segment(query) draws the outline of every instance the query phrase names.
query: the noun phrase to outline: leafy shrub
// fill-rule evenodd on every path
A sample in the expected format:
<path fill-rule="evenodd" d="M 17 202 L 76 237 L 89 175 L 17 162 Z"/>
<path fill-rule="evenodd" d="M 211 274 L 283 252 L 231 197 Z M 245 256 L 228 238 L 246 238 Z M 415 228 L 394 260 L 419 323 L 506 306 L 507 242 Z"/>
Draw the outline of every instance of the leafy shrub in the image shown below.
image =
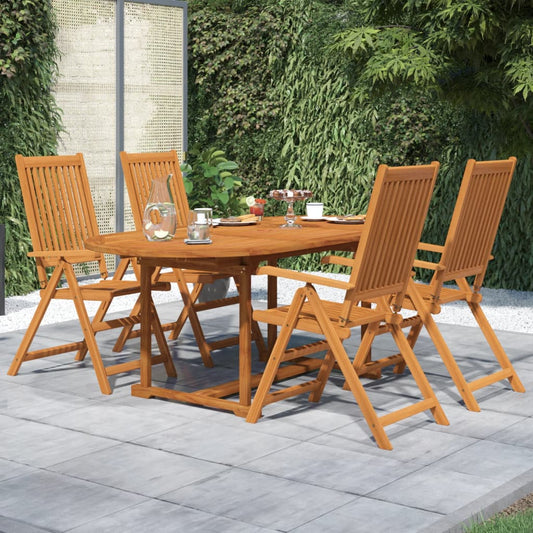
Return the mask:
<path fill-rule="evenodd" d="M 34 260 L 26 257 L 31 245 L 14 158 L 17 153 L 25 155 L 55 154 L 57 135 L 61 128 L 60 115 L 51 92 L 56 72 L 57 51 L 54 42 L 56 27 L 52 11 L 51 0 L 11 0 L 0 4 L 0 48 L 2 52 L 0 59 L 0 181 L 2 185 L 0 195 L 0 222 L 6 224 L 6 291 L 8 295 L 25 293 L 37 287 Z"/>
<path fill-rule="evenodd" d="M 186 191 L 190 207 L 211 207 L 215 215 L 226 216 L 240 212 L 239 199 L 236 194 L 237 189 L 241 186 L 241 179 L 233 172 L 238 169 L 238 165 L 233 161 L 226 159 L 224 151 L 215 148 L 211 148 L 201 152 L 193 149 L 187 154 L 187 159 L 181 166 Z"/>

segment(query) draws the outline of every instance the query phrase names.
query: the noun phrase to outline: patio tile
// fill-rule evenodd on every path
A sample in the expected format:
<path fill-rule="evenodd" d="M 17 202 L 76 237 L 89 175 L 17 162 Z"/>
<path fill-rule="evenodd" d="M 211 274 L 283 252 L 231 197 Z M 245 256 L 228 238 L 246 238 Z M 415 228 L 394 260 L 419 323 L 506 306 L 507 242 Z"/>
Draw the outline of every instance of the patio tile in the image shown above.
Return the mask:
<path fill-rule="evenodd" d="M 492 479 L 458 472 L 433 465 L 429 465 L 403 477 L 367 495 L 374 498 L 435 513 L 446 514 L 452 513 L 497 487 L 499 482 Z"/>
<path fill-rule="evenodd" d="M 382 458 L 391 458 L 404 462 L 413 462 L 419 465 L 426 465 L 474 443 L 475 439 L 464 436 L 441 432 L 433 431 L 434 423 L 425 423 L 418 426 L 403 426 L 399 424 L 385 427 L 394 451 L 381 450 L 373 443 L 366 443 L 364 437 L 367 430 L 354 423 L 316 438 L 310 442 L 326 446 L 364 453 Z"/>
<path fill-rule="evenodd" d="M 213 463 L 142 446 L 126 443 L 54 465 L 50 470 L 107 486 L 151 497 L 155 497 L 183 486 L 223 472 L 227 467 Z"/>
<path fill-rule="evenodd" d="M 30 525 L 23 520 L 15 520 L 0 516 L 0 532 L 19 533 L 50 533 L 50 529 L 44 529 Z"/>
<path fill-rule="evenodd" d="M 318 408 L 317 404 L 308 402 L 305 397 L 281 401 L 267 406 L 264 410 L 264 416 L 256 423 L 252 425 L 247 424 L 243 419 L 235 417 L 232 413 L 225 413 L 213 412 L 211 416 L 220 423 L 238 428 L 248 428 L 255 432 L 284 437 L 301 441 L 305 441 L 311 439 L 357 420 L 358 408 L 354 402 L 344 402 L 349 405 L 344 405 L 335 399 L 331 400 L 324 399 Z"/>
<path fill-rule="evenodd" d="M 486 389 L 477 393 L 476 396 L 482 410 L 487 409 L 501 413 L 507 413 L 527 417 L 533 417 L 533 403 L 531 400 L 531 393 L 533 390 L 533 385 L 526 389 L 526 393 L 519 393 L 512 391 L 509 386 L 500 384 L 498 390 L 490 389 Z M 523 377 L 524 371 L 520 371 L 520 378 Z"/>
<path fill-rule="evenodd" d="M 29 466 L 15 462 L 10 460 L 0 459 L 0 482 L 5 480 L 29 473 L 34 471 L 35 469 Z"/>
<path fill-rule="evenodd" d="M 491 440 L 515 446 L 521 446 L 531 448 L 533 448 L 533 418 L 524 418 L 501 431 L 490 435 L 489 440 Z"/>
<path fill-rule="evenodd" d="M 228 465 L 238 465 L 259 457 L 272 453 L 280 449 L 292 446 L 297 442 L 291 439 L 263 434 L 249 429 L 251 425 L 241 428 L 231 427 L 215 422 L 211 419 L 205 419 L 197 422 L 193 422 L 136 440 L 134 441 L 139 444 L 172 452 L 185 454 L 191 457 Z"/>
<path fill-rule="evenodd" d="M 100 485 L 45 471 L 39 471 L 0 483 L 0 515 L 15 520 L 22 520 L 29 525 L 55 531 L 65 531 L 87 522 L 120 510 L 125 509 L 145 501 L 143 497 L 109 488 Z"/>
<path fill-rule="evenodd" d="M 0 413 L 5 415 L 33 420 L 41 420 L 51 415 L 66 414 L 82 407 L 87 407 L 91 402 L 76 395 L 49 391 L 18 383 L 16 377 L 9 382 L 3 383 L 0 387 Z"/>
<path fill-rule="evenodd" d="M 112 438 L 122 441 L 127 441 L 187 423 L 188 419 L 176 415 L 153 413 L 148 417 L 141 411 L 133 407 L 118 405 L 110 402 L 100 403 L 45 418 L 41 422 L 94 435 Z"/>
<path fill-rule="evenodd" d="M 303 532 L 354 531 L 354 524 L 364 523 L 368 531 L 444 533 L 479 512 L 496 512 L 531 487 L 533 356 L 533 335 L 497 332 L 527 389 L 525 394 L 514 393 L 505 381 L 474 392 L 483 411 L 474 413 L 467 410 L 427 334 L 423 332 L 414 350 L 450 421 L 450 426 L 438 426 L 426 412 L 386 427 L 394 449 L 387 451 L 378 449 L 351 393 L 342 389 L 343 376 L 334 371 L 319 404 L 310 404 L 304 395 L 268 405 L 257 425 L 225 412 L 171 401 L 131 397 L 130 385 L 139 381 L 138 371 L 112 377 L 113 395 L 102 396 L 90 360 L 78 364 L 70 353 L 25 363 L 17 377 L 5 375 L 24 331 L 0 335 L 0 531 L 16 533 L 127 531 L 262 533 L 284 530 Z M 214 353 L 215 368 L 204 368 L 188 324 L 179 339 L 170 343 L 180 377 L 168 380 L 161 365 L 154 367 L 154 378 L 165 384 L 186 389 L 235 374 L 236 347 Z M 469 379 L 494 367 L 494 359 L 476 329 L 443 324 L 441 330 Z M 387 368 L 380 380 L 362 380 L 379 415 L 409 403 L 419 395 L 409 374 L 397 377 Z M 46 326 L 37 342 L 45 346 L 64 337 L 79 337 L 79 326 L 73 321 L 59 326 Z M 207 334 L 237 330 L 236 314 L 216 310 L 205 323 Z M 106 361 L 118 357 L 111 351 L 117 332 L 102 332 L 96 336 Z M 389 334 L 379 337 L 374 354 L 389 355 L 395 348 Z M 131 340 L 119 357 L 130 359 L 138 353 L 138 340 Z M 175 319 L 176 304 L 164 304 L 159 312 Z M 356 334 L 346 342 L 350 354 L 355 353 L 359 340 Z M 253 371 L 262 369 L 254 350 Z"/>
<path fill-rule="evenodd" d="M 273 531 L 215 515 L 167 502 L 152 500 L 96 520 L 70 530 L 69 533 L 115 533 L 119 532 L 138 533 L 145 533 L 149 531 L 160 533 L 175 533 L 179 532 L 194 533 L 267 533 Z"/>
<path fill-rule="evenodd" d="M 173 416 L 190 421 L 196 421 L 202 419 L 225 414 L 226 412 L 218 411 L 200 406 L 159 398 L 152 398 L 148 399 L 131 396 L 131 394 L 117 395 L 113 394 L 113 404 L 121 406 L 128 406 L 133 408 L 142 413 L 142 416 L 151 416 L 152 412 L 160 415 Z M 232 413 L 228 413 L 232 418 L 236 418 Z"/>
<path fill-rule="evenodd" d="M 363 531 L 374 532 L 414 533 L 422 528 L 428 527 L 443 516 L 439 514 L 365 497 L 360 498 L 326 514 L 295 529 L 290 533 L 331 533 Z"/>
<path fill-rule="evenodd" d="M 530 470 L 533 464 L 533 449 L 487 440 L 477 442 L 473 445 L 456 452 L 434 463 L 436 467 L 490 479 L 495 480 L 501 483 L 508 481 Z"/>
<path fill-rule="evenodd" d="M 308 484 L 300 483 L 258 473 L 239 469 L 233 469 L 205 481 L 193 484 L 163 496 L 163 499 L 262 527 L 277 530 L 288 531 L 341 506 L 354 499 L 354 496 Z"/>
<path fill-rule="evenodd" d="M 262 458 L 244 464 L 243 468 L 278 477 L 315 485 L 358 495 L 364 495 L 420 468 L 417 464 L 406 464 L 391 455 L 389 458 L 381 457 L 378 463 L 374 456 L 365 454 L 355 451 L 348 451 L 337 448 L 333 448 L 311 443 L 301 443 L 293 447 L 276 452 Z"/>
<path fill-rule="evenodd" d="M 449 427 L 436 424 L 428 425 L 426 428 L 439 433 L 450 433 L 456 435 L 461 435 L 478 439 L 490 438 L 490 436 L 506 429 L 518 422 L 525 420 L 525 417 L 516 415 L 496 412 L 483 406 L 480 412 L 474 412 L 467 409 L 462 405 L 445 405 L 445 412 L 450 423 Z"/>
<path fill-rule="evenodd" d="M 117 445 L 116 441 L 91 435 L 46 425 L 41 423 L 11 418 L 0 414 L 0 426 L 2 430 L 0 441 L 0 457 L 28 465 L 42 468 L 98 450 Z"/>

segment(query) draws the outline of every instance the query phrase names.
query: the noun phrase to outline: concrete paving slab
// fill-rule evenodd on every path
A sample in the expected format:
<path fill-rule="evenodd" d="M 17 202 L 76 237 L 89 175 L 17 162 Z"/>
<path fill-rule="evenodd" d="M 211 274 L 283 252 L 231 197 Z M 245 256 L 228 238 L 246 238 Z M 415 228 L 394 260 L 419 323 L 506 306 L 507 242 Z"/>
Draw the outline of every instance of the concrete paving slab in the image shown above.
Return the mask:
<path fill-rule="evenodd" d="M 310 484 L 305 484 L 241 469 L 233 469 L 203 482 L 197 483 L 162 496 L 166 500 L 246 522 L 251 524 L 276 530 L 289 531 L 323 514 L 336 509 L 354 499 L 354 496 Z"/>
<path fill-rule="evenodd" d="M 145 533 L 150 530 L 159 533 L 195 532 L 208 533 L 270 533 L 275 530 L 262 528 L 202 511 L 167 502 L 151 500 L 121 511 L 117 512 L 73 529 L 68 533 L 115 533 L 119 532 L 138 533 Z"/>
<path fill-rule="evenodd" d="M 533 334 L 497 332 L 528 391 L 524 394 L 514 393 L 506 381 L 474 392 L 482 410 L 478 413 L 467 411 L 429 337 L 422 332 L 415 351 L 450 421 L 449 427 L 436 424 L 427 412 L 386 427 L 394 449 L 390 452 L 378 449 L 352 395 L 342 389 L 343 375 L 334 372 L 319 404 L 312 404 L 303 395 L 266 406 L 259 422 L 251 425 L 230 413 L 165 400 L 132 398 L 129 385 L 138 382 L 138 371 L 112 377 L 113 395 L 101 396 L 90 360 L 78 363 L 71 353 L 24 363 L 18 376 L 5 375 L 24 331 L 0 333 L 0 531 L 16 533 L 119 531 L 256 532 L 289 531 L 293 532 L 356 531 L 353 524 L 363 524 L 366 531 L 381 532 L 438 533 L 460 531 L 463 523 L 494 513 L 533 490 L 533 401 Z M 215 369 L 204 369 L 188 325 L 179 340 L 169 343 L 180 378 L 168 380 L 161 365 L 153 370 L 155 379 L 168 386 L 188 390 L 237 375 L 237 349 L 233 347 L 214 353 Z M 496 367 L 477 329 L 445 324 L 440 326 L 468 380 Z M 366 391 L 380 414 L 412 402 L 419 395 L 409 375 L 397 376 L 385 371 L 381 380 L 364 380 Z M 236 314 L 221 310 L 211 313 L 206 325 L 207 333 L 237 332 Z M 76 322 L 44 327 L 36 342 L 44 344 L 78 335 Z M 107 332 L 97 335 L 105 360 L 113 359 L 114 334 Z M 379 337 L 375 353 L 388 355 L 396 349 L 387 335 Z M 139 342 L 133 339 L 119 358 L 135 357 Z M 160 313 L 168 318 L 175 316 L 175 305 L 163 304 Z M 352 354 L 357 348 L 358 334 L 347 341 Z M 262 368 L 254 352 L 254 370 Z M 299 335 L 293 344 L 308 337 Z"/>

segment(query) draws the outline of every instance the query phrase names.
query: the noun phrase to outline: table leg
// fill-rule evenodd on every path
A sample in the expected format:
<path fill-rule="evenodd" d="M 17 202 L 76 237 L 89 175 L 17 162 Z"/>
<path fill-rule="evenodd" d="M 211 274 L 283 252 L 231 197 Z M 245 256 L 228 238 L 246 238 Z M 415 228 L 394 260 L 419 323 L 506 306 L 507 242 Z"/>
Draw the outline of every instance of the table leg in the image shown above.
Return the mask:
<path fill-rule="evenodd" d="M 239 401 L 240 405 L 248 406 L 251 405 L 251 371 L 252 367 L 251 360 L 251 325 L 252 319 L 251 296 L 251 275 L 248 270 L 244 269 L 239 273 L 239 371 Z"/>
<path fill-rule="evenodd" d="M 141 314 L 140 361 L 140 381 L 141 387 L 150 387 L 152 383 L 151 345 L 151 296 L 152 276 L 155 269 L 152 265 L 147 265 L 141 261 L 141 268 L 140 281 L 141 293 L 140 298 Z"/>

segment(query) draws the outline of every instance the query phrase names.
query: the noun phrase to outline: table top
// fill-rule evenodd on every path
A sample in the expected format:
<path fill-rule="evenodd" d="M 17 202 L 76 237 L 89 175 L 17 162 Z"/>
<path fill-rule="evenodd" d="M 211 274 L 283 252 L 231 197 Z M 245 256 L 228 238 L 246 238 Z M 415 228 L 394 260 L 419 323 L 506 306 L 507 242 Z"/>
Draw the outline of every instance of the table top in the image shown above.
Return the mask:
<path fill-rule="evenodd" d="M 86 241 L 87 248 L 100 252 L 135 257 L 162 265 L 201 268 L 202 261 L 209 259 L 209 262 L 249 265 L 264 259 L 285 257 L 320 251 L 335 250 L 355 250 L 362 232 L 363 225 L 343 225 L 329 223 L 325 221 L 313 222 L 302 222 L 302 228 L 288 229 L 279 227 L 284 221 L 283 217 L 264 217 L 262 221 L 254 225 L 232 226 L 219 226 L 212 229 L 211 236 L 212 244 L 185 244 L 186 228 L 179 228 L 174 238 L 168 241 L 156 242 L 148 241 L 141 232 L 123 232 L 92 237 Z"/>

